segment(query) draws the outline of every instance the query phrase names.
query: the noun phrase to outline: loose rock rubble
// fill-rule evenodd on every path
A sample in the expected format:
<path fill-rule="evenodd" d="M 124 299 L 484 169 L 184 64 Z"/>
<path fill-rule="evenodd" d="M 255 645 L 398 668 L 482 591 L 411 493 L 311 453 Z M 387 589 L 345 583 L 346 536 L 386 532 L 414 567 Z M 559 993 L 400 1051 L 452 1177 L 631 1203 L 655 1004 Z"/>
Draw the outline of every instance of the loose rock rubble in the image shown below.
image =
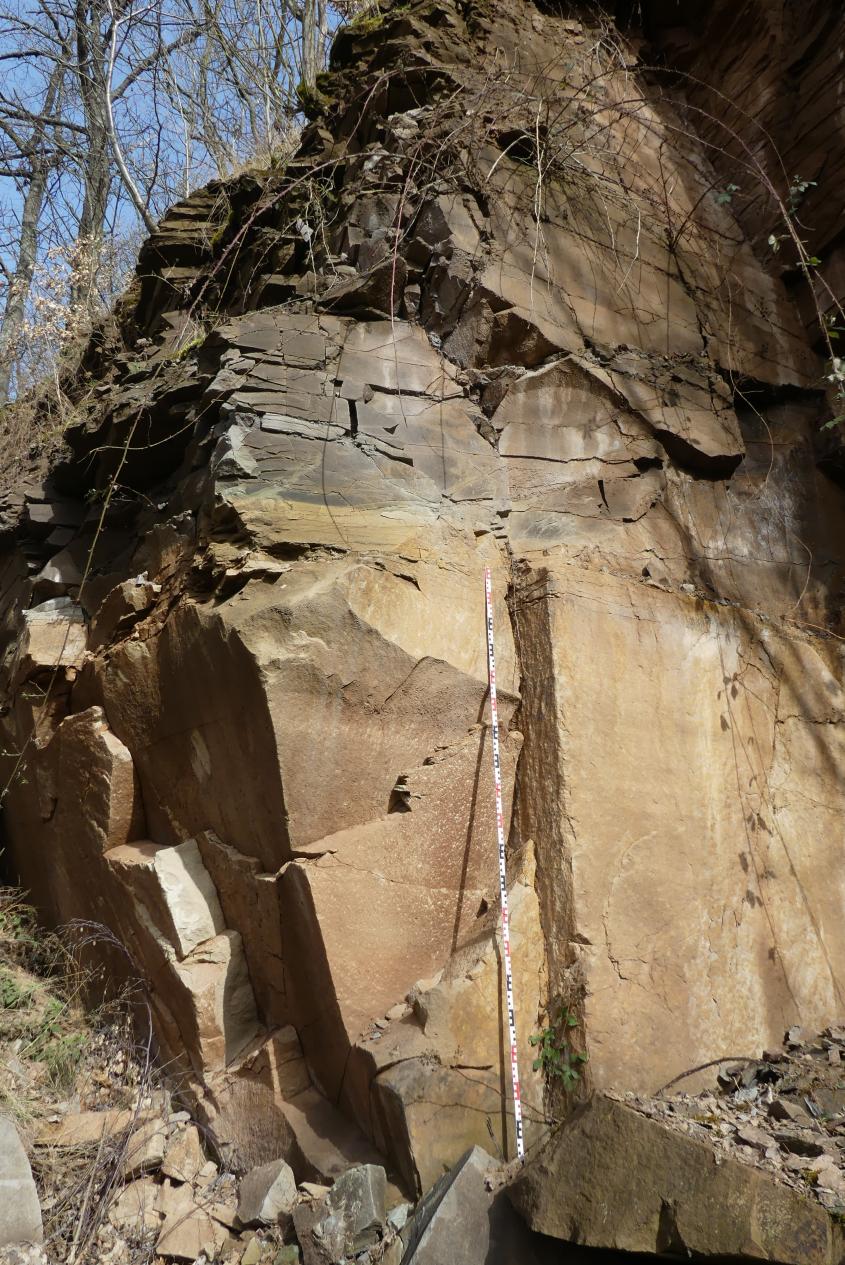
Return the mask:
<path fill-rule="evenodd" d="M 0 1179 L 16 1196 L 0 1205 L 0 1265 L 61 1265 L 74 1249 L 78 1192 L 62 1189 L 62 1172 L 68 1185 L 82 1173 L 87 1191 L 100 1211 L 89 1240 L 83 1238 L 81 1260 L 106 1265 L 182 1262 L 205 1265 L 345 1265 L 442 1265 L 448 1243 L 458 1251 L 455 1262 L 472 1261 L 482 1243 L 488 1265 L 534 1265 L 552 1259 L 515 1215 L 504 1197 L 499 1163 L 475 1146 L 429 1192 L 417 1211 L 388 1180 L 384 1169 L 371 1163 L 349 1167 L 329 1185 L 297 1180 L 290 1166 L 281 1158 L 238 1176 L 217 1161 L 201 1127 L 162 1090 L 136 1093 L 134 1104 L 117 1106 L 114 1099 L 126 1101 L 122 1083 L 111 1083 L 95 1062 L 86 1068 L 86 1081 L 97 1082 L 96 1106 L 81 1106 L 85 1093 L 50 1105 L 40 1123 L 31 1125 L 28 1137 L 33 1163 L 45 1194 L 46 1238 L 42 1249 L 41 1209 L 28 1162 L 12 1121 L 0 1113 Z M 71 1225 L 55 1217 L 55 1206 L 68 1200 L 73 1203 Z"/>
<path fill-rule="evenodd" d="M 199 1128 L 180 1111 L 168 1112 L 166 1102 L 157 1111 L 143 1111 L 126 1126 L 123 1112 L 80 1112 L 35 1136 L 35 1151 L 42 1147 L 87 1154 L 92 1167 L 113 1165 L 126 1181 L 108 1190 L 108 1213 L 96 1232 L 96 1261 L 122 1265 L 136 1260 L 138 1251 L 167 1261 L 220 1261 L 282 1265 L 299 1261 L 300 1248 L 305 1265 L 336 1265 L 349 1259 L 378 1262 L 406 1222 L 409 1209 L 394 1186 L 389 1188 L 384 1170 L 371 1164 L 350 1168 L 329 1188 L 304 1181 L 298 1189 L 292 1169 L 282 1160 L 267 1164 L 238 1177 L 206 1156 Z"/>
<path fill-rule="evenodd" d="M 765 1052 L 761 1060 L 726 1061 L 720 1066 L 717 1089 L 693 1094 L 668 1092 L 653 1098 L 627 1093 L 621 1099 L 638 1111 L 688 1135 L 710 1142 L 718 1152 L 773 1173 L 792 1188 L 813 1195 L 829 1211 L 845 1216 L 845 1027 L 831 1026 L 815 1036 L 796 1026 L 788 1031 L 782 1048 Z"/>
<path fill-rule="evenodd" d="M 319 1260 L 333 1265 L 352 1251 L 362 1260 L 380 1261 L 407 1223 L 411 1208 L 380 1166 L 349 1161 L 316 1132 L 333 1128 L 333 1116 L 309 1115 L 310 1142 L 302 1123 L 294 1170 L 283 1158 L 235 1172 L 220 1151 L 216 1137 L 179 1101 L 178 1090 L 150 1065 L 144 1039 L 139 1042 L 128 1009 L 135 992 L 88 1016 L 74 999 L 81 980 L 93 981 L 79 965 L 73 936 L 55 937 L 37 930 L 32 911 L 13 889 L 0 890 L 0 1262 L 4 1265 L 59 1265 L 73 1257 L 83 1265 L 143 1265 L 151 1261 L 296 1265 L 319 1248 Z M 185 889 L 177 885 L 171 905 L 181 935 L 202 934 L 209 904 L 185 898 Z M 281 1067 L 290 1067 L 299 1043 L 279 1041 Z M 307 1224 L 301 1251 L 295 1229 Z M 326 1185 L 302 1178 L 318 1171 Z"/>

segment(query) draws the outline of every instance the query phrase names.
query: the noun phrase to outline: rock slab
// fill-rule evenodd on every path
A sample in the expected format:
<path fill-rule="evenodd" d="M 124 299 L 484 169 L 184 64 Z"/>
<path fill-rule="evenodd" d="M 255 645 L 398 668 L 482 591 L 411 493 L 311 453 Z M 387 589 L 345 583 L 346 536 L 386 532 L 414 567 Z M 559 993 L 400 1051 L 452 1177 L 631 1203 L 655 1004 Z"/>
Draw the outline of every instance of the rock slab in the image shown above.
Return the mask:
<path fill-rule="evenodd" d="M 512 1202 L 533 1230 L 568 1242 L 624 1251 L 660 1254 L 731 1257 L 737 1260 L 772 1260 L 788 1265 L 831 1265 L 842 1258 L 843 1233 L 823 1208 L 777 1181 L 770 1173 L 738 1161 L 718 1157 L 707 1143 L 679 1134 L 612 1098 L 598 1094 L 577 1109 L 517 1177 L 508 1191 Z"/>
<path fill-rule="evenodd" d="M 40 1205 L 29 1162 L 13 1121 L 7 1117 L 0 1116 L 0 1248 L 25 1242 L 42 1243 L 43 1233 Z"/>
<path fill-rule="evenodd" d="M 452 1265 L 475 1265 L 478 1261 L 490 1265 L 539 1265 L 548 1259 L 539 1246 L 531 1242 L 533 1236 L 515 1214 L 502 1189 L 497 1191 L 488 1189 L 488 1181 L 497 1171 L 498 1165 L 481 1147 L 473 1146 L 459 1161 L 429 1192 L 423 1200 L 407 1234 L 407 1248 L 401 1265 L 442 1265 L 447 1261 Z"/>

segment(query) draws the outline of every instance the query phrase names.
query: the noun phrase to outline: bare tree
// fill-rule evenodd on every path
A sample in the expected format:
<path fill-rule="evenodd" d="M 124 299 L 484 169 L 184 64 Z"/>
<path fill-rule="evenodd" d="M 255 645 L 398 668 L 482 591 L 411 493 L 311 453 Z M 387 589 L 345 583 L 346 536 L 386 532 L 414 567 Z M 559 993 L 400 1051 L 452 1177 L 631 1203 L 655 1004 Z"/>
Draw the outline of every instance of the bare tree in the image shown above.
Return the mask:
<path fill-rule="evenodd" d="M 20 389 L 16 373 L 28 313 L 32 316 L 38 263 L 64 253 L 69 281 L 66 316 L 75 321 L 94 314 L 121 281 L 111 265 L 123 239 L 133 239 L 140 225 L 148 233 L 172 202 L 214 176 L 226 177 L 245 161 L 265 161 L 280 149 L 289 149 L 297 130 L 300 84 L 312 85 L 323 63 L 339 11 L 324 0 L 0 0 L 0 57 L 4 72 L 0 97 L 0 403 Z"/>
<path fill-rule="evenodd" d="M 48 140 L 49 119 L 55 112 L 64 72 L 62 65 L 54 65 L 49 76 L 39 115 L 33 118 L 31 127 L 25 136 L 20 136 L 10 123 L 0 120 L 0 128 L 11 145 L 10 156 L 3 174 L 25 187 L 16 244 L 14 263 L 6 268 L 6 300 L 0 325 L 0 404 L 8 399 L 13 368 L 23 327 L 27 300 L 34 276 L 38 250 L 38 228 L 47 191 L 48 177 L 57 157 Z"/>

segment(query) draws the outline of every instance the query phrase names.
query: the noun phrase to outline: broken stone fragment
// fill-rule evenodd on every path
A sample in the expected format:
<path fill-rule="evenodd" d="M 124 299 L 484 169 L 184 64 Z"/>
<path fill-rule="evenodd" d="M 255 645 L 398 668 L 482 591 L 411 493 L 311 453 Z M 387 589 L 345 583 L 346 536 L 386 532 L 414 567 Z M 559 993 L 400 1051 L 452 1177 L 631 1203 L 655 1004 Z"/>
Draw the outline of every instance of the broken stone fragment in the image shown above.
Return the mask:
<path fill-rule="evenodd" d="M 131 1110 L 110 1109 L 103 1111 L 68 1112 L 58 1119 L 43 1123 L 35 1137 L 35 1145 L 70 1148 L 97 1145 L 117 1138 L 131 1128 L 143 1128 L 155 1118 L 145 1114 L 138 1116 Z"/>
<path fill-rule="evenodd" d="M 93 861 L 111 848 L 122 845 L 143 834 L 144 824 L 142 800 L 132 758 L 127 748 L 108 727 L 101 708 L 96 706 L 68 716 L 60 723 L 44 753 L 46 767 L 56 770 L 53 791 L 56 801 L 50 820 L 60 844 L 76 859 L 85 856 Z"/>
<path fill-rule="evenodd" d="M 386 1182 L 384 1170 L 376 1165 L 362 1165 L 347 1170 L 324 1196 L 298 1203 L 293 1210 L 294 1225 L 306 1265 L 336 1265 L 376 1244 L 384 1233 Z"/>
<path fill-rule="evenodd" d="M 203 1171 L 206 1165 L 206 1157 L 203 1150 L 198 1129 L 192 1124 L 170 1133 L 161 1167 L 162 1174 L 182 1183 L 195 1181 Z M 215 1173 L 216 1169 L 212 1164 L 212 1168 Z"/>
<path fill-rule="evenodd" d="M 837 1077 L 837 1084 L 833 1087 L 821 1085 L 815 1087 L 813 1094 L 817 1108 L 827 1119 L 839 1119 L 845 1112 L 845 1087 Z"/>
<path fill-rule="evenodd" d="M 236 422 L 226 430 L 219 440 L 211 459 L 211 470 L 218 479 L 247 479 L 255 477 L 259 472 L 259 465 L 244 441 L 245 428 Z"/>
<path fill-rule="evenodd" d="M 210 1214 L 207 1201 L 195 1194 L 190 1186 L 186 1184 L 175 1186 L 167 1180 L 159 1187 L 156 1209 L 164 1218 L 156 1245 L 158 1255 L 188 1261 L 195 1261 L 203 1253 L 208 1261 L 216 1257 L 230 1238 L 229 1231 Z"/>
<path fill-rule="evenodd" d="M 44 1240 L 40 1204 L 30 1165 L 14 1123 L 9 1116 L 0 1116 L 0 1249 L 10 1245 L 25 1243 L 39 1244 Z"/>
<path fill-rule="evenodd" d="M 275 873 L 265 873 L 259 860 L 222 841 L 212 831 L 204 831 L 195 836 L 202 858 L 217 890 L 227 926 L 239 929 L 257 1004 L 264 1020 L 273 1031 L 265 1051 L 272 1069 L 268 1072 L 254 1066 L 254 1074 L 268 1082 L 277 1080 L 285 1097 L 307 1086 L 310 1081 L 296 1032 L 288 1026 L 289 1012 L 285 974 L 278 965 L 283 959 L 282 926 L 279 916 L 278 880 Z M 260 568 L 262 560 L 248 556 L 244 565 Z M 262 1056 L 256 1055 L 257 1062 L 263 1061 Z M 251 1075 L 246 1067 L 243 1074 Z"/>
<path fill-rule="evenodd" d="M 124 632 L 151 607 L 161 586 L 139 577 L 124 581 L 109 592 L 100 604 L 89 625 L 88 638 L 89 648 L 93 650 L 113 640 L 118 632 Z"/>
<path fill-rule="evenodd" d="M 442 1265 L 446 1261 L 461 1265 L 482 1262 L 488 1265 L 538 1265 L 546 1259 L 541 1246 L 532 1242 L 533 1236 L 511 1207 L 505 1192 L 495 1180 L 500 1166 L 482 1148 L 475 1146 L 465 1153 L 454 1167 L 439 1180 L 423 1199 L 403 1236 L 407 1244 L 403 1262 L 407 1265 Z"/>
<path fill-rule="evenodd" d="M 820 1156 L 830 1143 L 825 1139 L 806 1131 L 781 1129 L 777 1131 L 774 1136 L 776 1140 L 783 1149 L 795 1155 L 811 1157 Z"/>
<path fill-rule="evenodd" d="M 253 1237 L 249 1241 L 240 1257 L 240 1265 L 258 1265 L 262 1258 L 263 1254 L 263 1245 L 258 1238 Z"/>
<path fill-rule="evenodd" d="M 744 1145 L 760 1152 L 765 1152 L 770 1146 L 774 1145 L 774 1138 L 764 1130 L 750 1125 L 746 1125 L 737 1130 L 737 1139 Z"/>
<path fill-rule="evenodd" d="M 127 1143 L 121 1171 L 125 1180 L 159 1169 L 164 1159 L 167 1143 L 167 1126 L 161 1118 L 156 1117 L 141 1123 L 139 1128 L 131 1135 Z"/>
<path fill-rule="evenodd" d="M 84 559 L 79 547 L 70 546 L 59 551 L 35 576 L 35 582 L 38 590 L 46 596 L 50 591 L 63 590 L 70 588 L 78 588 L 82 583 L 85 568 Z"/>
<path fill-rule="evenodd" d="M 323 1184 L 309 1181 L 304 1181 L 299 1184 L 298 1189 L 305 1198 L 311 1200 L 321 1200 L 329 1191 L 331 1187 Z"/>
<path fill-rule="evenodd" d="M 774 1120 L 791 1122 L 795 1124 L 808 1124 L 811 1118 L 803 1107 L 782 1097 L 773 1099 L 767 1106 L 768 1115 Z"/>
<path fill-rule="evenodd" d="M 356 1254 L 377 1242 L 382 1232 L 385 1221 L 386 1178 L 384 1168 L 371 1164 L 365 1164 L 349 1169 L 337 1179 L 326 1198 L 326 1206 L 329 1214 L 338 1217 L 343 1224 L 346 1254 Z"/>
<path fill-rule="evenodd" d="M 173 847 L 140 842 L 110 850 L 107 859 L 112 869 L 148 908 L 180 959 L 186 957 L 193 949 L 224 931 L 225 925 L 216 889 L 203 862 L 196 841 L 191 840 Z"/>
<path fill-rule="evenodd" d="M 81 668 L 86 648 L 86 634 L 82 609 L 75 605 L 59 610 L 34 608 L 23 613 L 23 624 L 10 674 L 12 687 L 16 688 L 40 671 L 61 668 Z"/>
<path fill-rule="evenodd" d="M 402 1202 L 391 1209 L 387 1215 L 387 1222 L 388 1226 L 398 1233 L 403 1230 L 413 1212 L 413 1205 L 407 1202 Z"/>
<path fill-rule="evenodd" d="M 239 1227 L 236 1191 L 230 1188 L 219 1192 L 216 1188 L 199 1191 L 209 1198 L 205 1206 L 212 1217 L 226 1227 L 237 1232 Z M 219 1176 L 216 1172 L 207 1185 L 215 1188 Z M 196 1184 L 201 1188 L 207 1184 L 201 1181 Z"/>
<path fill-rule="evenodd" d="M 25 522 L 30 532 L 35 536 L 48 533 L 57 528 L 74 528 L 80 526 L 85 512 L 79 503 L 71 501 L 54 501 L 45 503 L 27 503 L 25 510 Z"/>
<path fill-rule="evenodd" d="M 369 253 L 363 246 L 359 257 L 360 275 L 341 280 L 322 295 L 319 305 L 324 310 L 340 313 L 353 312 L 369 316 L 380 314 L 399 314 L 404 285 L 407 274 L 407 265 L 401 256 L 391 257 L 379 263 L 378 258 L 383 252 L 379 250 Z"/>
<path fill-rule="evenodd" d="M 276 1253 L 273 1259 L 272 1265 L 299 1265 L 300 1259 L 300 1248 L 295 1244 L 285 1244 Z"/>
<path fill-rule="evenodd" d="M 240 936 L 236 931 L 228 930 L 198 945 L 188 956 L 172 965 L 173 973 L 184 990 L 184 999 L 190 1002 L 190 1012 L 181 1017 L 191 1049 L 199 1064 L 210 1071 L 226 1067 L 257 1037 L 260 1027 Z"/>
<path fill-rule="evenodd" d="M 130 1233 L 142 1236 L 160 1227 L 164 1215 L 157 1207 L 159 1184 L 152 1177 L 142 1177 L 127 1184 L 109 1208 L 109 1218 L 113 1225 L 125 1233 Z"/>
<path fill-rule="evenodd" d="M 243 1226 L 272 1225 L 291 1213 L 297 1196 L 297 1188 L 293 1171 L 284 1160 L 279 1159 L 251 1170 L 241 1181 L 238 1205 L 238 1219 Z"/>

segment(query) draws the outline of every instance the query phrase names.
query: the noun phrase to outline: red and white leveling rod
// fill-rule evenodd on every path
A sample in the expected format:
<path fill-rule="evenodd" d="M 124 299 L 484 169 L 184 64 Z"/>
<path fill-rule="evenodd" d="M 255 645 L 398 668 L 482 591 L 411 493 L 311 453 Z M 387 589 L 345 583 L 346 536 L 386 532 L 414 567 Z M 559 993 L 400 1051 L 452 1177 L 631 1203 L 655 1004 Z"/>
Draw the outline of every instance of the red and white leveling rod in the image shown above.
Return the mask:
<path fill-rule="evenodd" d="M 509 932 L 509 918 L 501 777 L 494 641 L 491 569 L 485 567 L 485 593 L 489 687 L 492 725 L 492 738 L 499 868 L 501 915 L 511 1062 L 517 1156 L 522 1161 L 525 1153 L 517 1050 L 513 984 Z"/>

